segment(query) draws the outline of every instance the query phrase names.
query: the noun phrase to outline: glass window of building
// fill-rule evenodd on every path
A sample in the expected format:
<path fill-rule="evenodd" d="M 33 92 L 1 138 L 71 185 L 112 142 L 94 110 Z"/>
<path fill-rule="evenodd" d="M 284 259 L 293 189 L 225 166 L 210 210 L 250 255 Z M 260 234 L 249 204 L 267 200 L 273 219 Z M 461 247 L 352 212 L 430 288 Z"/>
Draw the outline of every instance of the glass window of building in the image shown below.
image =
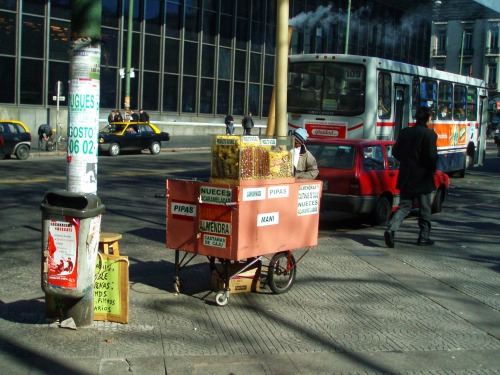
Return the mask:
<path fill-rule="evenodd" d="M 101 46 L 101 51 L 102 57 L 101 62 L 104 67 L 111 66 L 117 66 L 118 64 L 117 57 L 118 59 L 118 30 L 102 27 L 101 30 L 101 36 L 103 43 Z"/>
<path fill-rule="evenodd" d="M 232 0 L 236 2 L 237 2 L 237 17 L 240 18 L 244 18 L 248 19 L 250 16 L 250 11 L 251 3 L 253 2 L 246 0 Z"/>
<path fill-rule="evenodd" d="M 262 116 L 264 117 L 268 117 L 269 115 L 270 105 L 272 97 L 274 86 L 264 85 L 263 93 L 262 106 Z"/>
<path fill-rule="evenodd" d="M 69 19 L 71 18 L 71 0 L 52 0 L 49 2 L 50 6 L 50 16 L 54 18 Z"/>
<path fill-rule="evenodd" d="M 15 13 L 7 12 L 0 12 L 0 18 L 3 22 L 0 22 L 0 54 L 11 55 L 15 55 L 16 37 L 16 32 L 17 34 L 16 25 L 16 17 Z"/>
<path fill-rule="evenodd" d="M 217 33 L 217 13 L 210 11 L 205 10 L 203 13 L 203 42 L 210 44 L 215 44 L 215 40 Z"/>
<path fill-rule="evenodd" d="M 250 82 L 255 82 L 257 83 L 261 81 L 261 60 L 262 56 L 261 55 L 256 53 L 252 53 L 250 56 Z"/>
<path fill-rule="evenodd" d="M 178 112 L 178 91 L 179 93 L 178 76 L 176 75 L 166 74 L 164 75 L 163 90 L 163 110 L 167 112 Z"/>
<path fill-rule="evenodd" d="M 233 88 L 233 112 L 232 110 L 233 115 L 244 115 L 245 93 L 245 87 L 244 83 L 235 82 Z"/>
<path fill-rule="evenodd" d="M 43 104 L 44 93 L 43 92 L 43 79 L 33 79 L 33 77 L 43 77 L 43 60 L 36 60 L 23 58 L 21 62 L 20 100 L 21 104 L 28 104 L 39 105 Z"/>
<path fill-rule="evenodd" d="M 0 9 L 11 10 L 16 10 L 16 6 L 17 2 L 16 0 L 8 0 L 0 2 Z"/>
<path fill-rule="evenodd" d="M 34 0 L 23 0 L 23 12 L 24 14 L 28 13 L 32 14 L 43 15 L 45 14 L 45 7 L 46 1 Z"/>
<path fill-rule="evenodd" d="M 23 16 L 22 23 L 21 55 L 24 57 L 44 58 L 44 26 L 45 25 L 44 18 L 40 17 L 30 16 Z"/>
<path fill-rule="evenodd" d="M 275 63 L 275 57 L 274 56 L 266 55 L 265 58 L 264 80 L 264 83 L 274 85 Z"/>
<path fill-rule="evenodd" d="M 156 112 L 159 108 L 158 97 L 159 99 L 159 73 L 148 72 L 144 72 L 143 77 L 142 103 L 141 107 L 143 107 Z"/>
<path fill-rule="evenodd" d="M 185 36 L 186 40 L 194 41 L 198 41 L 199 23 L 199 10 L 197 7 L 187 6 L 185 8 L 185 16 L 184 20 Z"/>
<path fill-rule="evenodd" d="M 60 60 L 69 62 L 69 56 L 68 49 L 70 37 L 70 23 L 68 22 L 56 20 L 51 19 L 49 41 L 49 58 L 52 60 Z"/>
<path fill-rule="evenodd" d="M 160 51 L 161 53 L 160 44 L 161 40 L 158 36 L 146 35 L 145 38 L 145 44 L 144 59 L 142 59 L 144 65 L 144 69 L 147 70 L 160 71 Z M 133 49 L 133 53 L 140 54 L 140 49 L 138 48 Z"/>
<path fill-rule="evenodd" d="M 497 25 L 492 25 L 490 29 L 490 34 L 489 43 L 490 53 L 498 53 L 499 49 L 499 26 Z"/>
<path fill-rule="evenodd" d="M 166 35 L 170 37 L 178 38 L 180 37 L 181 23 L 182 16 L 181 13 L 181 8 L 177 1 L 173 2 L 171 1 L 167 1 L 166 6 L 166 18 L 165 23 Z"/>
<path fill-rule="evenodd" d="M 136 32 L 140 30 L 140 8 L 143 2 L 139 1 L 134 1 L 133 6 L 132 28 L 133 31 Z M 129 6 L 130 2 L 128 1 L 123 1 L 122 4 L 123 8 L 123 12 L 124 18 L 126 21 L 124 24 L 124 29 L 128 31 L 128 22 Z"/>
<path fill-rule="evenodd" d="M 58 103 L 61 105 L 67 105 L 69 95 L 67 82 L 69 81 L 69 63 L 59 62 L 52 62 L 52 60 L 49 64 L 48 89 L 48 95 L 47 99 L 49 104 L 54 105 L 57 103 L 52 100 L 57 93 L 57 83 L 59 80 L 62 84 L 61 91 L 61 96 L 65 96 L 65 100 Z"/>
<path fill-rule="evenodd" d="M 214 76 L 215 64 L 215 47 L 210 45 L 203 45 L 202 51 L 201 68 L 201 73 L 202 77 L 208 77 L 213 78 Z"/>
<path fill-rule="evenodd" d="M 197 96 L 196 85 L 196 77 L 186 77 L 186 75 L 183 79 L 182 94 L 182 112 L 192 113 L 196 112 L 196 100 Z"/>
<path fill-rule="evenodd" d="M 236 28 L 236 48 L 246 50 L 247 46 L 247 42 L 249 41 L 249 23 L 247 20 L 240 18 L 237 19 Z"/>
<path fill-rule="evenodd" d="M 446 30 L 440 30 L 438 31 L 437 40 L 437 55 L 446 55 L 447 35 L 447 34 Z"/>
<path fill-rule="evenodd" d="M 115 108 L 116 106 L 117 100 L 121 100 L 116 96 L 117 78 L 117 68 L 106 67 L 101 69 L 100 74 L 101 81 L 100 82 L 100 108 Z"/>
<path fill-rule="evenodd" d="M 144 13 L 145 29 L 146 33 L 154 34 L 156 35 L 160 35 L 162 23 L 161 8 L 161 0 L 145 0 L 145 9 Z"/>
<path fill-rule="evenodd" d="M 0 91 L 0 102 L 3 103 L 15 104 L 15 58 L 12 57 L 0 56 L 0 75 L 2 78 L 2 88 Z"/>
<path fill-rule="evenodd" d="M 466 54 L 468 55 L 473 53 L 473 31 L 471 30 L 465 30 L 464 41 L 464 54 Z"/>
<path fill-rule="evenodd" d="M 231 62 L 231 50 L 226 48 L 219 48 L 218 75 L 219 79 L 230 79 L 231 77 L 231 69 L 233 65 Z"/>
<path fill-rule="evenodd" d="M 234 79 L 238 81 L 245 81 L 246 77 L 246 58 L 247 54 L 243 51 L 236 51 L 235 53 L 234 74 Z"/>
<path fill-rule="evenodd" d="M 232 44 L 232 42 L 234 34 L 234 18 L 228 15 L 227 15 L 222 14 L 220 18 L 220 44 L 223 46 L 230 47 Z"/>
<path fill-rule="evenodd" d="M 166 38 L 165 41 L 165 49 L 164 64 L 164 68 L 165 72 L 172 73 L 179 73 L 179 40 Z"/>
<path fill-rule="evenodd" d="M 197 75 L 197 71 L 198 53 L 198 44 L 189 42 L 184 42 L 184 54 L 183 73 L 189 75 L 193 75 L 193 76 Z"/>
<path fill-rule="evenodd" d="M 219 80 L 218 82 L 217 97 L 217 114 L 221 114 L 224 115 L 229 113 L 230 103 L 230 82 L 228 81 Z"/>
<path fill-rule="evenodd" d="M 259 85 L 255 84 L 250 84 L 249 86 L 248 107 L 248 111 L 252 112 L 254 116 L 258 116 L 260 112 L 260 89 Z"/>
<path fill-rule="evenodd" d="M 201 79 L 200 88 L 200 113 L 208 114 L 213 113 L 214 83 L 214 79 Z"/>
<path fill-rule="evenodd" d="M 102 0 L 102 4 L 101 23 L 104 26 L 113 27 L 117 28 L 119 24 L 120 17 L 119 8 L 119 0 Z"/>
<path fill-rule="evenodd" d="M 264 41 L 264 28 L 262 23 L 258 22 L 252 22 L 251 25 L 252 29 L 251 34 L 251 50 L 257 52 L 261 52 Z"/>
<path fill-rule="evenodd" d="M 495 63 L 493 63 L 488 65 L 488 83 L 491 89 L 492 88 L 496 88 L 497 78 L 497 64 Z"/>

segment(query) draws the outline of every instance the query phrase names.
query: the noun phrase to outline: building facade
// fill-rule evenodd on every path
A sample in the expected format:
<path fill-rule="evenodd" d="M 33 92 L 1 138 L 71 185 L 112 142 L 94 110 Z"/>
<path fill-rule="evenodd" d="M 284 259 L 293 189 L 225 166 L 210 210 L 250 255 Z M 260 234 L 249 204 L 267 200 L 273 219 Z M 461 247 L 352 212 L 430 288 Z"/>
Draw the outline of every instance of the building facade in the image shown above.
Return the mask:
<path fill-rule="evenodd" d="M 434 19 L 432 23 L 431 54 L 430 66 L 440 70 L 461 74 L 485 80 L 488 84 L 490 96 L 497 95 L 500 89 L 500 45 L 499 41 L 500 25 L 500 14 L 494 10 L 484 6 L 472 0 L 446 0 L 434 10 Z"/>
<path fill-rule="evenodd" d="M 103 120 L 112 109 L 123 109 L 125 84 L 119 72 L 125 67 L 127 48 L 129 4 L 133 2 L 132 43 L 132 65 L 135 77 L 131 79 L 131 109 L 144 108 L 156 122 L 199 123 L 221 123 L 224 116 L 229 113 L 237 117 L 252 111 L 257 122 L 265 123 L 273 90 L 275 65 L 277 0 L 102 0 L 102 43 L 100 109 Z M 64 125 L 68 98 L 70 19 L 71 0 L 2 0 L 0 4 L 0 74 L 3 80 L 0 95 L 0 118 L 15 118 L 25 122 L 33 131 L 42 123 L 55 124 L 55 97 L 57 81 L 62 81 L 64 100 L 60 101 L 61 113 L 58 117 Z M 382 57 L 424 66 L 429 65 L 430 20 L 411 7 L 412 2 L 391 0 L 341 0 L 333 2 L 322 0 L 290 0 L 290 22 L 294 28 L 289 53 L 345 53 L 347 40 L 347 53 Z M 349 19 L 347 9 L 349 2 L 352 6 Z"/>

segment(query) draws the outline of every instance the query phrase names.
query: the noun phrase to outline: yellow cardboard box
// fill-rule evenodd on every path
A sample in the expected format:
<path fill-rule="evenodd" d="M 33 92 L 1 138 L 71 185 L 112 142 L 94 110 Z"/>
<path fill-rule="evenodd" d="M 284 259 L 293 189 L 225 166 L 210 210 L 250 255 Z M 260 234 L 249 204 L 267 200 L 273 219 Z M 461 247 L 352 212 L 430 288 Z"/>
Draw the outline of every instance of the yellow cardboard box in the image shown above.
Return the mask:
<path fill-rule="evenodd" d="M 237 293 L 254 292 L 260 291 L 260 265 L 252 265 L 252 267 L 242 272 L 230 279 L 229 286 L 231 294 Z M 225 281 L 221 266 L 218 266 L 217 269 L 212 271 L 212 289 L 215 291 L 221 291 L 225 289 Z M 236 264 L 231 264 L 229 272 L 231 276 L 245 267 L 246 263 L 238 263 Z"/>

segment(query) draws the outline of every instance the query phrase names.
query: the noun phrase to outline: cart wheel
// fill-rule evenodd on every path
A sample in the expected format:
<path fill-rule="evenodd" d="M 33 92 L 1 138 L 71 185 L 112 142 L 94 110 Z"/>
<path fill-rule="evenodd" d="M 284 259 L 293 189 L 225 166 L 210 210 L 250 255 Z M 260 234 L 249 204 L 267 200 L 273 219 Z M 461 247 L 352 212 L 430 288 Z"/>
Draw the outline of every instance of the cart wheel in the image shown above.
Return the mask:
<path fill-rule="evenodd" d="M 227 293 L 225 291 L 221 291 L 216 294 L 215 301 L 216 302 L 218 306 L 223 306 L 227 305 L 229 301 L 229 296 L 225 294 Z"/>
<path fill-rule="evenodd" d="M 273 292 L 277 294 L 281 294 L 287 292 L 292 286 L 295 279 L 296 272 L 295 259 L 291 253 L 290 256 L 290 264 L 291 268 L 289 268 L 287 264 L 288 256 L 288 252 L 281 252 L 274 255 L 268 267 L 268 280 L 269 286 Z"/>

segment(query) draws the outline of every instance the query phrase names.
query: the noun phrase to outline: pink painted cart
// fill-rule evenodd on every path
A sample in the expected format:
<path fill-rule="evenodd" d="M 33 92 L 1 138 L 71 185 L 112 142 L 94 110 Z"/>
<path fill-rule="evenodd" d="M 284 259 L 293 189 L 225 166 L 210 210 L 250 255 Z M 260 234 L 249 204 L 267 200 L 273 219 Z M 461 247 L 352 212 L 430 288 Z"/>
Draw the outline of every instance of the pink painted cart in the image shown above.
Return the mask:
<path fill-rule="evenodd" d="M 221 261 L 226 288 L 216 294 L 216 303 L 222 306 L 227 304 L 230 295 L 229 280 L 237 275 L 229 275 L 230 262 L 244 263 L 238 273 L 260 264 L 263 257 L 270 261 L 267 276 L 268 285 L 274 293 L 283 293 L 289 290 L 294 282 L 297 262 L 291 252 L 292 249 L 307 249 L 300 259 L 313 247 L 317 245 L 319 217 L 319 208 L 322 185 L 321 181 L 287 179 L 240 181 L 238 185 L 181 180 L 166 180 L 167 202 L 167 231 L 166 242 L 167 248 L 175 250 L 175 266 L 174 287 L 177 293 L 180 289 L 179 273 L 181 269 L 197 255 L 206 255 L 213 269 L 215 260 Z M 181 261 L 180 256 L 181 251 L 186 253 Z"/>

